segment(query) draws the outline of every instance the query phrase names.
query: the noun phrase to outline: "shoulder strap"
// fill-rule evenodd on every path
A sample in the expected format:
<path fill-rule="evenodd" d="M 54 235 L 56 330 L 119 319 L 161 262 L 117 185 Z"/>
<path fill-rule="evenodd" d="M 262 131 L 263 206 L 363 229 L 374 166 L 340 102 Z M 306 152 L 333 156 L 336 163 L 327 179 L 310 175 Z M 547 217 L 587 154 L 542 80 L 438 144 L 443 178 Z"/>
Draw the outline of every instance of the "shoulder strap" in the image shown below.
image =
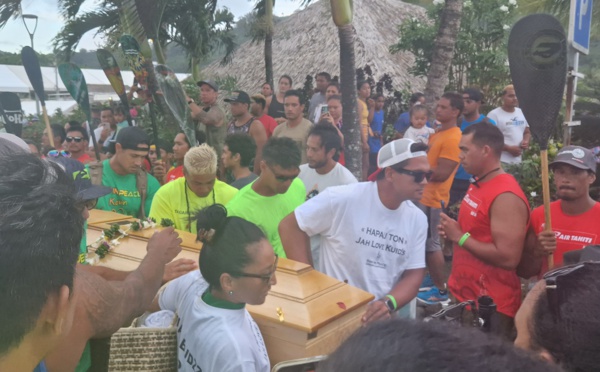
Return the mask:
<path fill-rule="evenodd" d="M 145 210 L 145 202 L 147 198 L 147 194 L 148 176 L 147 172 L 141 167 L 136 174 L 136 187 L 140 195 L 141 200 L 140 209 L 138 215 L 139 219 L 143 219 L 146 217 Z"/>

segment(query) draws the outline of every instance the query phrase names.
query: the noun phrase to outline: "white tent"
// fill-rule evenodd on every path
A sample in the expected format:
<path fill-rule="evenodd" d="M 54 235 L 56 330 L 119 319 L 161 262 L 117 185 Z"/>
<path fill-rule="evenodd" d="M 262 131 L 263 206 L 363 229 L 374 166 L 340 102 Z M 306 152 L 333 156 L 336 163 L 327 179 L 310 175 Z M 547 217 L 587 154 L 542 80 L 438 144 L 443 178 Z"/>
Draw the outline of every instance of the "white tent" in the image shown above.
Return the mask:
<path fill-rule="evenodd" d="M 50 100 L 45 102 L 48 115 L 54 115 L 56 109 L 61 109 L 63 114 L 67 115 L 77 108 L 77 103 L 73 100 Z M 21 104 L 24 115 L 36 115 L 36 102 L 32 100 L 22 100 Z"/>
<path fill-rule="evenodd" d="M 29 93 L 30 90 L 28 82 L 29 81 L 25 82 L 17 75 L 6 65 L 0 65 L 0 74 L 1 78 L 0 87 L 0 91 L 4 92 L 23 93 Z"/>

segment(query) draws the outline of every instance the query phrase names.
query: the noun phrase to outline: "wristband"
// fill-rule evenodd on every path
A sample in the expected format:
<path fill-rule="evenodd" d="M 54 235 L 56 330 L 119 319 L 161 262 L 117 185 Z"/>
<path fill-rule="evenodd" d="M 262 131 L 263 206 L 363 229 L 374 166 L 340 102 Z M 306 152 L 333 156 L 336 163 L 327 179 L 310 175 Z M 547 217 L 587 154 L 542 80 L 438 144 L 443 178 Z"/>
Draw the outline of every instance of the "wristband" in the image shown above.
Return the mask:
<path fill-rule="evenodd" d="M 188 106 L 189 105 L 195 102 L 193 101 L 195 100 L 191 99 L 187 101 Z"/>
<path fill-rule="evenodd" d="M 471 235 L 469 232 L 467 232 L 459 239 L 458 244 L 458 246 L 462 247 L 467 240 Z"/>
<path fill-rule="evenodd" d="M 391 295 L 389 294 L 384 297 L 386 297 L 390 300 L 393 305 L 394 309 L 394 311 L 397 310 L 397 304 L 396 299 Z"/>

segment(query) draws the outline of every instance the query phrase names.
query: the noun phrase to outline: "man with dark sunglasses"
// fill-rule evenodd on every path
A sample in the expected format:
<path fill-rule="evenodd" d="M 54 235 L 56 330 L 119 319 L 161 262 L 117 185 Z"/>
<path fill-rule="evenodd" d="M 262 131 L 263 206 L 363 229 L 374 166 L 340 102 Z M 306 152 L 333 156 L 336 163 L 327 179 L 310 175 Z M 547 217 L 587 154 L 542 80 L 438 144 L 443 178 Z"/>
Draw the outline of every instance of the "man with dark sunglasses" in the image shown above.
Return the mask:
<path fill-rule="evenodd" d="M 545 226 L 545 217 L 543 205 L 532 211 L 525 252 L 519 268 L 519 274 L 524 277 L 530 277 L 548 271 L 547 255 L 553 254 L 555 266 L 563 265 L 563 255 L 567 252 L 581 249 L 586 246 L 600 243 L 600 203 L 592 199 L 589 193 L 590 187 L 596 179 L 597 164 L 595 156 L 591 150 L 578 146 L 566 146 L 559 151 L 555 159 L 550 165 L 554 178 L 557 200 L 549 204 L 552 218 L 552 231 L 546 231 Z"/>
<path fill-rule="evenodd" d="M 465 171 L 473 175 L 471 184 L 461 204 L 457 222 L 442 212 L 439 228 L 440 236 L 453 242 L 454 257 L 448 284 L 450 292 L 458 302 L 474 300 L 483 295 L 491 296 L 497 306 L 497 311 L 492 318 L 492 331 L 508 339 L 512 339 L 514 328 L 514 317 L 521 303 L 521 283 L 516 273 L 516 269 L 521 259 L 529 217 L 529 207 L 527 199 L 514 177 L 504 172 L 500 164 L 500 158 L 504 144 L 504 137 L 499 129 L 492 124 L 481 122 L 470 126 L 463 132 L 460 144 L 460 159 Z"/>
<path fill-rule="evenodd" d="M 286 257 L 281 241 L 278 229 L 279 224 L 283 218 L 304 202 L 306 196 L 306 192 L 303 182 L 298 178 L 301 158 L 300 151 L 294 140 L 286 137 L 270 137 L 263 149 L 263 157 L 260 163 L 261 174 L 254 182 L 242 188 L 226 206 L 229 216 L 235 216 L 240 217 L 255 224 L 262 229 L 273 247 L 275 253 L 280 257 Z"/>
<path fill-rule="evenodd" d="M 379 150 L 377 162 L 379 169 L 369 179 L 374 182 L 363 182 L 340 186 L 329 187 L 299 207 L 282 221 L 279 228 L 284 248 L 289 258 L 309 264 L 313 263 L 309 238 L 315 236 L 320 238 L 319 262 L 323 273 L 372 293 L 378 299 L 369 305 L 362 319 L 363 323 L 389 318 L 391 314 L 408 304 L 415 298 L 424 275 L 425 261 L 425 244 L 427 236 L 427 221 L 423 212 L 413 203 L 422 197 L 424 188 L 431 174 L 426 152 L 427 146 L 408 139 L 399 139 L 385 145 Z"/>
<path fill-rule="evenodd" d="M 67 132 L 64 144 L 64 148 L 71 154 L 71 158 L 77 160 L 83 164 L 87 164 L 93 160 L 86 151 L 88 150 L 89 146 L 89 138 L 87 132 L 83 127 L 79 126 L 70 126 Z"/>

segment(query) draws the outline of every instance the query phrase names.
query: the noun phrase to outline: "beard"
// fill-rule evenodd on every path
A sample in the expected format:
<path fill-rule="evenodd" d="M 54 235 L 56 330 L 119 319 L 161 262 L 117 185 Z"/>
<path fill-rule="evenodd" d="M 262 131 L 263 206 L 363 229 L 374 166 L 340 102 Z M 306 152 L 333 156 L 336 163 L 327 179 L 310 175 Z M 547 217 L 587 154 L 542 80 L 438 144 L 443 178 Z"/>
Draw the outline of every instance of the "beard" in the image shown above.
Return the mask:
<path fill-rule="evenodd" d="M 326 159 L 320 162 L 315 162 L 312 166 L 310 162 L 309 163 L 309 168 L 314 169 L 322 168 L 323 167 L 327 164 L 327 160 Z"/>

